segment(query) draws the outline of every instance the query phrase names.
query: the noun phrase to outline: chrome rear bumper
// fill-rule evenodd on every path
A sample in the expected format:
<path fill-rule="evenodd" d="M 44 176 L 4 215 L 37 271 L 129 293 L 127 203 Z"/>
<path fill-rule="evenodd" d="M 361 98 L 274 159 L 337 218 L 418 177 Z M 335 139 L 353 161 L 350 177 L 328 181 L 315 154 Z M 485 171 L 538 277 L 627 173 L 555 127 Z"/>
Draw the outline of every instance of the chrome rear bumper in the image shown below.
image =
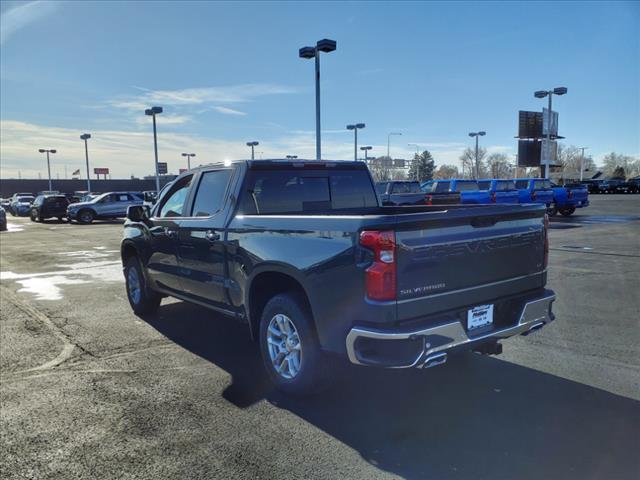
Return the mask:
<path fill-rule="evenodd" d="M 346 345 L 348 357 L 351 363 L 362 365 L 377 365 L 362 359 L 356 348 L 356 342 L 360 337 L 378 340 L 409 340 L 422 339 L 423 343 L 422 352 L 411 362 L 400 365 L 394 365 L 390 368 L 425 368 L 441 364 L 446 361 L 446 353 L 455 348 L 467 346 L 472 349 L 475 344 L 494 339 L 498 340 L 521 334 L 525 335 L 541 328 L 555 319 L 551 311 L 551 305 L 555 298 L 555 294 L 551 293 L 542 297 L 527 302 L 522 309 L 519 320 L 516 325 L 502 329 L 494 330 L 483 335 L 469 337 L 459 321 L 417 330 L 401 331 L 385 331 L 356 327 L 352 328 L 346 338 Z"/>

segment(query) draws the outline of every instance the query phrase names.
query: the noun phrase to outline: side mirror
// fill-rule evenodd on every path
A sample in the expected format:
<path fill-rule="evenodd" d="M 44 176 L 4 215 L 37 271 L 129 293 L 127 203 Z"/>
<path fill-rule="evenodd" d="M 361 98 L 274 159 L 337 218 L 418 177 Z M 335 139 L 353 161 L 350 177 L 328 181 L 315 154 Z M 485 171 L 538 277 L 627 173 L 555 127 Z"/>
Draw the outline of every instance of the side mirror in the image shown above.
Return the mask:
<path fill-rule="evenodd" d="M 142 222 L 150 218 L 150 209 L 148 205 L 130 205 L 127 210 L 127 219 L 134 222 Z"/>

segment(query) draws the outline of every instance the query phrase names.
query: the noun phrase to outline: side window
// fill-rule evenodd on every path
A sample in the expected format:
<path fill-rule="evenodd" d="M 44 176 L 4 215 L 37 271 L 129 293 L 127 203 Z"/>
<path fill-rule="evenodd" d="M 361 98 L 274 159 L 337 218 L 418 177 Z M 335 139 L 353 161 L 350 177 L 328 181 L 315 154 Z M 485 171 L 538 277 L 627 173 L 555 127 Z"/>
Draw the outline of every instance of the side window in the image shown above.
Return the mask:
<path fill-rule="evenodd" d="M 482 190 L 488 190 L 490 187 L 490 182 L 486 181 L 479 181 L 478 184 L 479 189 Z"/>
<path fill-rule="evenodd" d="M 434 189 L 432 190 L 434 193 L 447 192 L 449 191 L 450 182 L 446 181 L 444 182 L 438 182 L 434 183 Z"/>
<path fill-rule="evenodd" d="M 198 187 L 192 212 L 192 216 L 200 217 L 213 215 L 221 209 L 224 201 L 224 196 L 232 171 L 231 169 L 225 169 L 223 170 L 211 171 L 203 173 Z"/>
<path fill-rule="evenodd" d="M 174 184 L 163 200 L 163 203 L 159 211 L 159 217 L 182 217 L 184 205 L 192 178 L 192 175 L 184 178 L 178 183 Z"/>

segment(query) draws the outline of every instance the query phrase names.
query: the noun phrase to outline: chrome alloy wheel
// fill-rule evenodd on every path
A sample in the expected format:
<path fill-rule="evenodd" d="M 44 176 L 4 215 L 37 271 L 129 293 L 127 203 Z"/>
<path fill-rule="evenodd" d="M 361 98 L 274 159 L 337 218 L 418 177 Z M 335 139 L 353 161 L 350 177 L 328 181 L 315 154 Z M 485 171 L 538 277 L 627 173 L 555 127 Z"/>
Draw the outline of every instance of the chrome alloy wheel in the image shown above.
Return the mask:
<path fill-rule="evenodd" d="M 276 314 L 271 320 L 268 327 L 267 334 L 268 351 L 274 370 L 281 376 L 286 379 L 293 379 L 299 372 L 301 367 L 302 355 L 301 345 L 298 333 L 294 324 L 289 317 L 283 314 Z"/>
<path fill-rule="evenodd" d="M 134 304 L 138 305 L 141 299 L 142 294 L 140 280 L 138 274 L 137 268 L 129 268 L 127 275 L 128 292 L 131 299 Z"/>

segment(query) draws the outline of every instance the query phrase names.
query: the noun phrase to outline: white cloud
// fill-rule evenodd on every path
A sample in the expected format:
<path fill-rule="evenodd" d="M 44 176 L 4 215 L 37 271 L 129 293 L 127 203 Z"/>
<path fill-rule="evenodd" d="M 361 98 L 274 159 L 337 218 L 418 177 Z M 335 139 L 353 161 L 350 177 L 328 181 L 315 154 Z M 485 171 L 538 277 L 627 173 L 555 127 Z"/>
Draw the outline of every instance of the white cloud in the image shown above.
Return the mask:
<path fill-rule="evenodd" d="M 247 113 L 241 111 L 226 107 L 220 106 L 214 106 L 213 109 L 218 112 L 221 113 L 231 115 L 245 116 L 246 114 Z"/>
<path fill-rule="evenodd" d="M 4 12 L 0 15 L 0 45 L 4 44 L 5 42 L 19 30 L 38 20 L 47 16 L 58 8 L 59 3 L 52 1 L 31 1 L 33 2 L 20 3 Z"/>
<path fill-rule="evenodd" d="M 183 124 L 191 121 L 191 117 L 187 115 L 166 114 L 162 114 L 162 124 L 165 125 L 169 124 L 170 125 Z M 152 118 L 149 116 L 144 116 L 140 115 L 135 117 L 136 123 L 140 125 L 150 125 L 152 122 Z"/>
<path fill-rule="evenodd" d="M 139 110 L 141 106 L 145 108 L 152 104 L 178 106 L 213 104 L 231 104 L 248 102 L 260 97 L 265 96 L 296 93 L 298 90 L 291 87 L 272 84 L 239 84 L 239 85 L 192 88 L 173 90 L 153 90 L 141 87 L 134 87 L 144 93 L 136 96 L 119 98 L 108 101 L 109 105 L 117 108 Z"/>

